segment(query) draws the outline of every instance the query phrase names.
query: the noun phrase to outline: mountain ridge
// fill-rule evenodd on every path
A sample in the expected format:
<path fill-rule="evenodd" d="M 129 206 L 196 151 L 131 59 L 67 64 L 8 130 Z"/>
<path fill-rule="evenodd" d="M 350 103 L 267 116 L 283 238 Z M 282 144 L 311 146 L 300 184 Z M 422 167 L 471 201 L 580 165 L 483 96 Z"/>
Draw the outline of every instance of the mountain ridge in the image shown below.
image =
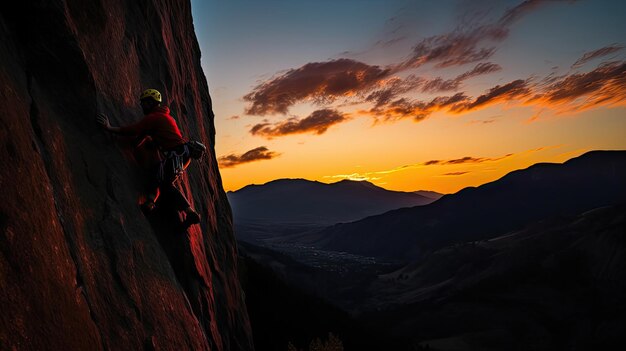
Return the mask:
<path fill-rule="evenodd" d="M 371 182 L 363 180 L 363 181 L 344 179 L 331 183 L 326 183 L 316 180 L 311 180 L 304 178 L 279 178 L 260 184 L 248 184 L 236 190 L 231 190 L 227 191 L 227 194 L 235 193 L 249 189 L 251 189 L 279 184 L 292 183 L 312 183 L 324 186 L 329 186 L 345 184 L 360 185 L 380 189 L 391 192 L 402 193 L 417 193 L 423 196 L 427 196 L 423 194 L 430 194 L 430 197 L 434 198 L 439 196 L 443 196 L 444 194 L 429 190 L 407 191 L 391 190 L 377 185 Z"/>
<path fill-rule="evenodd" d="M 554 163 L 539 163 L 521 170 L 511 172 L 497 180 L 477 187 L 467 187 L 454 194 L 449 194 L 428 205 L 394 210 L 349 223 L 336 224 L 309 236 L 307 242 L 316 244 L 325 249 L 351 252 L 355 254 L 412 257 L 419 255 L 425 247 L 437 246 L 454 238 L 473 237 L 482 238 L 514 226 L 519 226 L 530 220 L 540 219 L 543 214 L 550 214 L 550 205 L 568 212 L 585 209 L 625 199 L 626 190 L 626 150 L 607 151 L 599 150 L 589 152 L 560 164 Z M 472 233 L 472 227 L 485 226 L 477 222 L 478 218 L 488 215 L 492 224 L 487 223 L 488 233 Z M 499 216 L 509 216 L 511 223 L 491 218 Z M 570 192 L 579 190 L 579 198 Z M 489 201 L 499 201 L 498 205 L 490 205 Z M 470 226 L 464 234 L 462 226 Z M 512 216 L 507 210 L 520 213 Z M 392 246 L 405 248 L 400 250 Z"/>
<path fill-rule="evenodd" d="M 612 349 L 624 342 L 623 328 L 626 324 L 624 299 L 626 286 L 622 278 L 626 263 L 624 239 L 626 204 L 598 207 L 575 215 L 557 216 L 528 224 L 523 228 L 489 240 L 462 243 L 440 249 L 392 273 L 380 276 L 367 290 L 371 299 L 367 318 L 377 325 L 398 335 L 414 338 L 414 342 L 437 349 L 450 342 L 460 342 L 480 348 L 490 345 L 495 349 L 558 349 L 565 345 L 573 345 L 587 349 Z"/>
<path fill-rule="evenodd" d="M 409 206 L 421 205 L 435 201 L 433 198 L 410 192 L 390 191 L 369 182 L 361 181 L 342 180 L 334 183 L 325 183 L 300 179 L 279 179 L 260 185 L 249 185 L 237 191 L 227 193 L 233 212 L 235 221 L 247 221 L 256 220 L 280 222 L 322 223 L 329 224 L 353 220 L 364 217 L 370 214 L 386 212 L 391 209 Z"/>

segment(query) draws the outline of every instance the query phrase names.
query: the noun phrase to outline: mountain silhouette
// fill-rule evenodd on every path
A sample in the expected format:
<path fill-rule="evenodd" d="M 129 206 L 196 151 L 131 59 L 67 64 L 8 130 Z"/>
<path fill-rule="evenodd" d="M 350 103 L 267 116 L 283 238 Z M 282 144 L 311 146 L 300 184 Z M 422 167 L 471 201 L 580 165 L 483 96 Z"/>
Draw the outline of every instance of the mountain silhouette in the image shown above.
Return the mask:
<path fill-rule="evenodd" d="M 413 339 L 413 344 L 428 344 L 433 349 L 445 349 L 450 343 L 467 345 L 464 349 L 515 350 L 548 350 L 567 349 L 606 350 L 618 348 L 625 343 L 626 311 L 624 300 L 626 289 L 623 276 L 626 265 L 624 233 L 626 233 L 626 204 L 597 208 L 574 216 L 558 216 L 529 224 L 523 228 L 492 239 L 449 246 L 438 250 L 392 273 L 383 275 L 366 290 L 370 312 L 367 319 L 374 322 L 384 331 L 391 331 L 396 335 Z"/>
<path fill-rule="evenodd" d="M 440 199 L 444 194 L 439 193 L 437 192 L 425 190 L 420 190 L 413 193 L 415 193 L 431 199 L 436 200 Z"/>
<path fill-rule="evenodd" d="M 514 171 L 496 181 L 477 187 L 466 188 L 454 194 L 445 196 L 430 205 L 395 210 L 350 223 L 334 225 L 299 239 L 325 249 L 378 257 L 411 260 L 431 251 L 458 242 L 486 239 L 519 228 L 528 223 L 551 216 L 576 214 L 597 207 L 620 203 L 626 201 L 626 151 L 592 151 L 561 164 L 540 163 L 523 170 Z"/>
<path fill-rule="evenodd" d="M 335 223 L 352 221 L 398 208 L 424 205 L 435 201 L 438 193 L 429 193 L 429 197 L 410 192 L 390 191 L 365 181 L 357 181 L 345 180 L 329 184 L 301 179 L 280 179 L 261 185 L 249 185 L 239 190 L 227 193 L 233 212 L 235 222 L 252 221 L 257 221 L 283 223 L 311 223 L 331 225 Z"/>

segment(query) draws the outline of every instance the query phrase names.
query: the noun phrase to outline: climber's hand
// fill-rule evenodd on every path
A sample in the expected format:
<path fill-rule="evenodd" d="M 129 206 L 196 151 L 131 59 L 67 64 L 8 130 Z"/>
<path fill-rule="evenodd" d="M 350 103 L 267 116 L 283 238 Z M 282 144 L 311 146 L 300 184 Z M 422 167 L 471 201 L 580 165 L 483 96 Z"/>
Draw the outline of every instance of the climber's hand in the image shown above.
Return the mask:
<path fill-rule="evenodd" d="M 109 130 L 110 130 L 111 126 L 108 118 L 105 114 L 101 113 L 100 112 L 97 116 L 98 123 L 100 123 L 104 129 Z"/>

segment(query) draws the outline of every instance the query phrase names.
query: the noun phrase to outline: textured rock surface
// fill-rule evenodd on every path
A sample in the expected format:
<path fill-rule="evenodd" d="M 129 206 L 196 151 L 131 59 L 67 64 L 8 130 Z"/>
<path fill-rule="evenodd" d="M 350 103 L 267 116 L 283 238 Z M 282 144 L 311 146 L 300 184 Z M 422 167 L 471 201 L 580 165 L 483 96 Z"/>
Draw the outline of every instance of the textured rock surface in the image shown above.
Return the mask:
<path fill-rule="evenodd" d="M 0 303 L 0 349 L 129 349 L 198 349 L 227 350 L 252 349 L 251 334 L 243 296 L 237 277 L 236 244 L 233 236 L 230 209 L 222 186 L 213 148 L 215 131 L 207 85 L 200 66 L 200 53 L 193 29 L 190 4 L 186 1 L 49 1 L 20 1 L 10 10 L 7 6 L 0 8 L 0 99 L 4 104 L 0 117 Z M 211 146 L 208 157 L 191 165 L 180 186 L 204 219 L 187 232 L 176 227 L 177 218 L 160 215 L 150 222 L 137 207 L 141 189 L 141 179 L 135 151 L 129 141 L 104 133 L 95 122 L 96 112 L 107 113 L 115 126 L 136 121 L 141 115 L 136 95 L 146 87 L 160 89 L 185 135 Z"/>

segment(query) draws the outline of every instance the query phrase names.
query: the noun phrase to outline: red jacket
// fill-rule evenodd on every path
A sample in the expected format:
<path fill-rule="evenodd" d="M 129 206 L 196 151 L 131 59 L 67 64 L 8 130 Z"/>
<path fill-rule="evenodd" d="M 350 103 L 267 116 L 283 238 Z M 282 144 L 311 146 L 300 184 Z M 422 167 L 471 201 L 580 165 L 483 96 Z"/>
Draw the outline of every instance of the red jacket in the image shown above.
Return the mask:
<path fill-rule="evenodd" d="M 174 119 L 170 114 L 169 108 L 159 106 L 145 116 L 142 120 L 135 124 L 123 127 L 120 127 L 120 133 L 128 135 L 150 136 L 158 147 L 167 150 L 182 144 L 186 143 Z"/>

